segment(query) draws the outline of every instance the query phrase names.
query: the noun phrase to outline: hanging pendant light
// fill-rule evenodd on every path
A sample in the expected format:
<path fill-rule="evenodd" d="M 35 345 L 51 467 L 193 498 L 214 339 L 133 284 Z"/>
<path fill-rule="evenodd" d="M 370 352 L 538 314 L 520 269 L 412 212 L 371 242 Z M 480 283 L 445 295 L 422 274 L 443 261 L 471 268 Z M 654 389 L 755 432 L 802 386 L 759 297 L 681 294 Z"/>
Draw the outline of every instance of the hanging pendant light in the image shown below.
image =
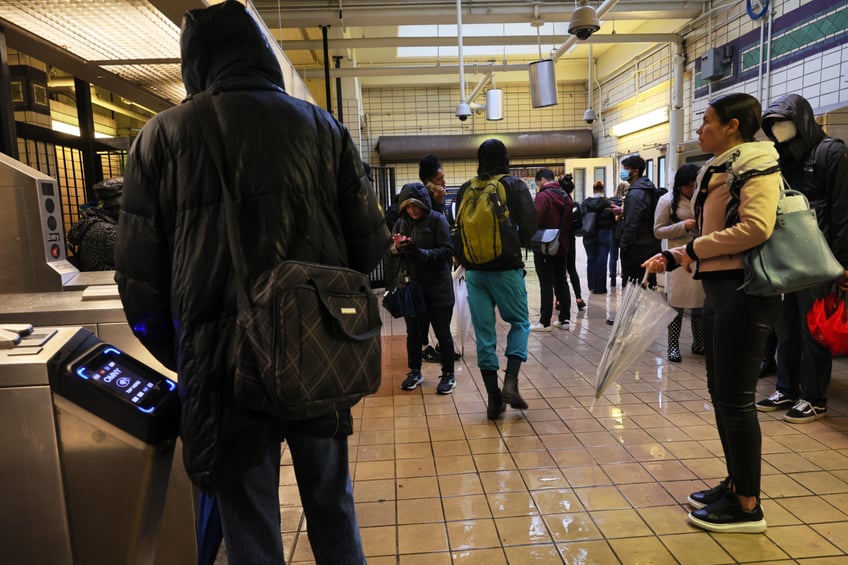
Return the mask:
<path fill-rule="evenodd" d="M 531 104 L 533 108 L 542 108 L 558 104 L 555 70 L 555 62 L 550 58 L 542 59 L 541 40 L 539 28 L 545 23 L 537 17 L 531 25 L 537 29 L 537 36 L 540 60 L 529 64 L 529 82 L 531 98 Z"/>

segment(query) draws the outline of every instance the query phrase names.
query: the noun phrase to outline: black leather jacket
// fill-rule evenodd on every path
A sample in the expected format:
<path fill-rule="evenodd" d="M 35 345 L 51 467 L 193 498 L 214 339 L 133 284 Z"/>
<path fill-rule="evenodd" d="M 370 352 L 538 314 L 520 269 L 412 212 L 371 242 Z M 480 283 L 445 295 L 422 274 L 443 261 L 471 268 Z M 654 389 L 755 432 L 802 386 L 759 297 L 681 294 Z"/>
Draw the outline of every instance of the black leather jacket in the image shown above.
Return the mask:
<path fill-rule="evenodd" d="M 117 247 L 117 280 L 127 319 L 136 336 L 163 364 L 177 371 L 182 405 L 181 430 L 186 470 L 196 484 L 210 491 L 261 461 L 268 443 L 281 433 L 280 424 L 241 410 L 235 404 L 232 387 L 236 306 L 233 266 L 226 234 L 221 184 L 205 144 L 189 97 L 182 105 L 160 113 L 145 125 L 129 151 Z M 346 128 L 322 109 L 286 95 L 277 59 L 249 15 L 241 10 L 204 10 L 194 18 L 187 16 L 182 35 L 182 73 L 189 96 L 209 88 L 218 115 L 232 188 L 238 193 L 242 250 L 250 281 L 285 258 L 347 266 L 367 273 L 377 264 L 391 241 L 372 187 L 365 174 L 358 152 Z M 326 421 L 310 421 L 305 433 L 336 434 L 344 415 L 335 414 Z"/>

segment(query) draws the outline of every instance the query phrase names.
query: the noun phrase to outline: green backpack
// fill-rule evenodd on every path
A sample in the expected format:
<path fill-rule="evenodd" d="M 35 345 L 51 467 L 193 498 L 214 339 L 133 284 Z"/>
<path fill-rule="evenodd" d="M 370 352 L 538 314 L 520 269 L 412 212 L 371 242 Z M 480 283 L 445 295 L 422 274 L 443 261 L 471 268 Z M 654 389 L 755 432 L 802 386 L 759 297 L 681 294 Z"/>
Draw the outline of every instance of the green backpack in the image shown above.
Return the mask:
<path fill-rule="evenodd" d="M 509 211 L 506 205 L 506 190 L 501 180 L 504 175 L 497 175 L 485 180 L 475 177 L 463 193 L 454 228 L 453 236 L 455 252 L 460 263 L 467 268 L 483 270 L 496 270 L 514 265 L 516 260 L 521 258 L 520 242 L 517 229 L 509 217 Z"/>

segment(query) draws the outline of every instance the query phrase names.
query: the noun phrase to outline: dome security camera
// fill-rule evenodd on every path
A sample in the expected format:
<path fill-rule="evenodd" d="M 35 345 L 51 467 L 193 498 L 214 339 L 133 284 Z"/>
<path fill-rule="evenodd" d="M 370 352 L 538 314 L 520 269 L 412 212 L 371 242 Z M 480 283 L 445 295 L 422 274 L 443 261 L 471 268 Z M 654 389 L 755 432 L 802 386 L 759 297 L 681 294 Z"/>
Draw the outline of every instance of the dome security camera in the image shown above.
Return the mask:
<path fill-rule="evenodd" d="M 458 119 L 463 122 L 467 120 L 472 114 L 471 108 L 465 101 L 461 101 L 457 106 L 455 114 Z"/>
<path fill-rule="evenodd" d="M 568 33 L 575 36 L 580 40 L 587 40 L 592 34 L 600 29 L 600 23 L 594 8 L 588 5 L 587 0 L 581 0 L 580 6 L 573 11 L 568 29 Z"/>
<path fill-rule="evenodd" d="M 586 123 L 591 125 L 596 119 L 596 115 L 593 109 L 589 108 L 584 112 L 583 119 Z"/>

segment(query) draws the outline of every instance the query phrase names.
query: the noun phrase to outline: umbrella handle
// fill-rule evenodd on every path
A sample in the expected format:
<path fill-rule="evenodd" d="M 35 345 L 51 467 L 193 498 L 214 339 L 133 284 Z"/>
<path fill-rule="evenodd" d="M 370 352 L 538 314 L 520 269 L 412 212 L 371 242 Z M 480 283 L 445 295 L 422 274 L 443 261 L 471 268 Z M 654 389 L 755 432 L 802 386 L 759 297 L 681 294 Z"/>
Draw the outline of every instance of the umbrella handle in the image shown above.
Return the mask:
<path fill-rule="evenodd" d="M 641 282 L 641 286 L 646 289 L 648 286 L 648 281 L 649 273 L 647 269 L 646 268 L 643 278 Z"/>

